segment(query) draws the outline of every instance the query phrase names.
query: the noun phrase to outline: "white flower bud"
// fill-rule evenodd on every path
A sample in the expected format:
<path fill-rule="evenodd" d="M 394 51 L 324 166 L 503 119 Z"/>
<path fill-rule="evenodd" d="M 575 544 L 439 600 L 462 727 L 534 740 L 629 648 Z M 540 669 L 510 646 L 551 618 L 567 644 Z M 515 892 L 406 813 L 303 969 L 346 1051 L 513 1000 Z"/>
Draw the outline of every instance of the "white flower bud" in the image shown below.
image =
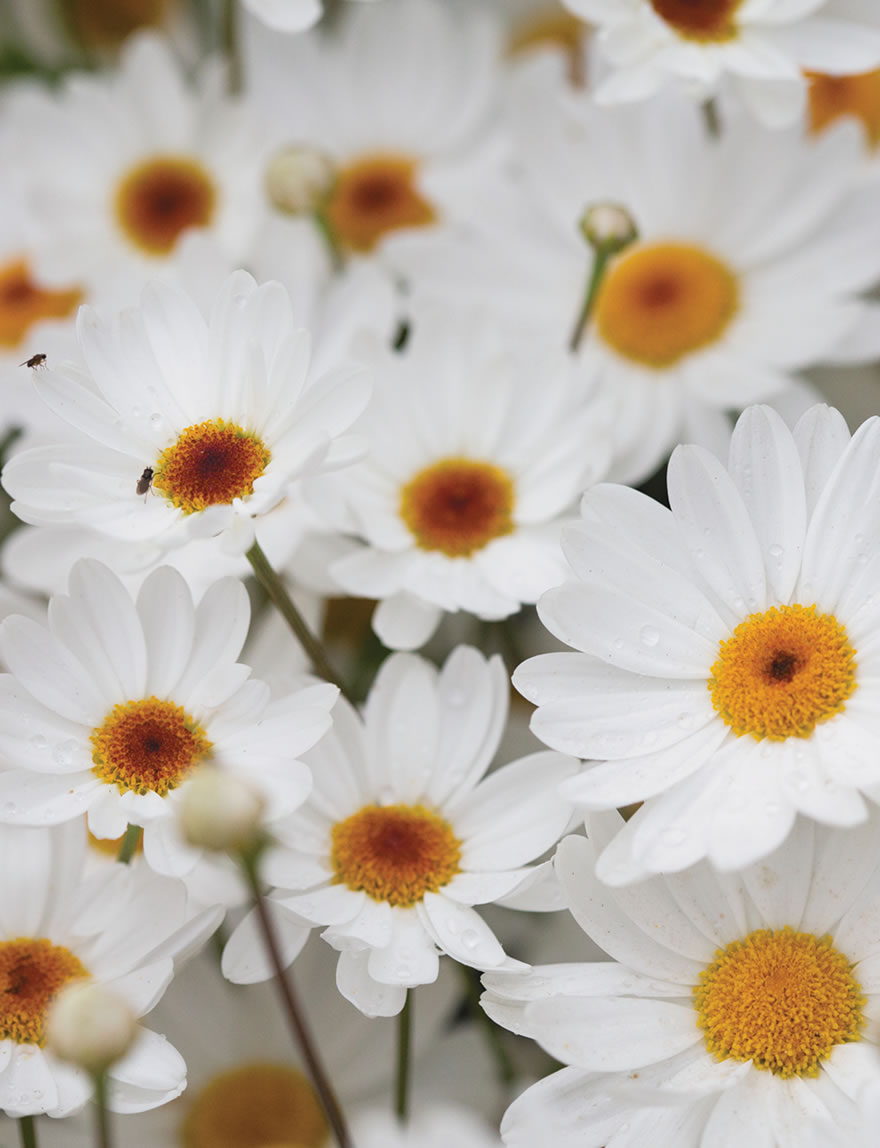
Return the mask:
<path fill-rule="evenodd" d="M 637 238 L 638 232 L 632 217 L 625 207 L 614 203 L 599 203 L 589 207 L 581 218 L 580 227 L 585 237 L 593 247 L 612 252 L 622 250 Z"/>
<path fill-rule="evenodd" d="M 336 177 L 336 169 L 332 159 L 326 154 L 315 148 L 293 145 L 279 150 L 268 163 L 265 175 L 265 188 L 270 201 L 279 210 L 287 214 L 304 214 L 314 212 L 329 194 Z"/>
<path fill-rule="evenodd" d="M 254 787 L 234 776 L 212 767 L 204 767 L 196 772 L 188 783 L 181 803 L 180 820 L 183 835 L 192 845 L 214 851 L 239 850 L 252 843 L 259 831 L 266 802 L 261 793 Z"/>
<path fill-rule="evenodd" d="M 101 1073 L 125 1055 L 133 1043 L 137 1034 L 136 1018 L 128 1003 L 117 994 L 96 983 L 88 981 L 75 981 L 63 988 L 50 1008 L 46 1024 L 47 1048 L 59 1059 L 70 1062 L 94 1074 Z"/>

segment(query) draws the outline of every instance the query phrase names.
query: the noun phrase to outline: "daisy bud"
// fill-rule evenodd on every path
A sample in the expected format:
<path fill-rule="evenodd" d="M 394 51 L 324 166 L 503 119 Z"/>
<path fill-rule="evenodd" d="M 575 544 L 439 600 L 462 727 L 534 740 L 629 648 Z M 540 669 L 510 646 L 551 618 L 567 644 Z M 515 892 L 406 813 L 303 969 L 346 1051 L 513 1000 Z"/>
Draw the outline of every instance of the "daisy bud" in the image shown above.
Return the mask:
<path fill-rule="evenodd" d="M 584 236 L 593 247 L 609 253 L 615 253 L 624 249 L 637 238 L 638 232 L 631 215 L 623 206 L 613 203 L 598 203 L 587 208 L 580 221 L 580 228 Z"/>
<path fill-rule="evenodd" d="M 240 851 L 252 844 L 259 834 L 265 803 L 263 796 L 253 786 L 230 774 L 208 767 L 196 772 L 188 785 L 182 801 L 180 817 L 183 834 L 192 845 L 215 851 Z"/>
<path fill-rule="evenodd" d="M 77 981 L 63 988 L 52 1005 L 47 1020 L 47 1047 L 57 1057 L 84 1069 L 93 1075 L 102 1073 L 111 1065 L 123 1057 L 134 1042 L 137 1031 L 136 1019 L 128 1003 L 121 997 L 99 984 L 86 981 Z"/>
<path fill-rule="evenodd" d="M 279 150 L 269 162 L 265 176 L 265 184 L 267 195 L 274 206 L 283 213 L 293 215 L 313 212 L 319 207 L 332 188 L 336 175 L 335 164 L 327 154 L 315 148 L 293 145 Z"/>

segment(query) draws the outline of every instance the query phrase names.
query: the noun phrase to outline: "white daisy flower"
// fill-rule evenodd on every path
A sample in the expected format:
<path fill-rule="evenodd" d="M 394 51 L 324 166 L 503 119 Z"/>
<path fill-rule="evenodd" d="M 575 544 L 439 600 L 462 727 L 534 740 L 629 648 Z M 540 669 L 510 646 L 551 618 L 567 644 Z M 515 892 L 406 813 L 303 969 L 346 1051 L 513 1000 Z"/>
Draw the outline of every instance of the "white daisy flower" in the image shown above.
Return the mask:
<path fill-rule="evenodd" d="M 459 646 L 439 671 L 416 655 L 396 654 L 382 665 L 368 699 L 363 720 L 341 699 L 334 713 L 334 732 L 307 757 L 315 779 L 314 797 L 299 812 L 273 827 L 280 846 L 267 857 L 262 875 L 276 888 L 271 897 L 292 959 L 311 925 L 328 926 L 322 935 L 340 954 L 336 970 L 339 991 L 367 1015 L 394 1016 L 403 1007 L 407 988 L 436 980 L 441 952 L 476 968 L 518 968 L 472 906 L 505 899 L 536 874 L 528 864 L 554 843 L 570 821 L 571 806 L 557 795 L 558 782 L 574 773 L 578 763 L 562 754 L 539 752 L 508 765 L 482 781 L 503 731 L 508 705 L 508 681 L 500 658 L 487 661 L 475 650 Z M 223 972 L 238 984 L 264 979 L 272 974 L 260 952 L 252 913 L 234 933 L 224 952 Z"/>
<path fill-rule="evenodd" d="M 295 327 L 289 297 L 279 283 L 257 284 L 242 270 L 227 278 L 207 319 L 186 293 L 157 283 L 145 288 L 141 306 L 104 321 L 86 307 L 79 312 L 78 333 L 88 375 L 61 367 L 35 373 L 34 384 L 50 408 L 81 432 L 77 441 L 22 451 L 4 467 L 4 482 L 20 517 L 37 524 L 84 524 L 125 541 L 151 541 L 161 548 L 224 532 L 227 548 L 243 552 L 254 540 L 254 517 L 266 514 L 283 499 L 293 479 L 352 461 L 360 445 L 340 436 L 367 404 L 370 388 L 360 369 L 341 365 L 316 377 L 310 366 L 310 339 L 307 330 Z"/>
<path fill-rule="evenodd" d="M 724 80 L 732 82 L 744 103 L 765 123 L 775 127 L 795 120 L 804 104 L 806 83 L 802 72 L 809 70 L 841 75 L 862 72 L 880 65 L 880 34 L 875 19 L 862 20 L 845 11 L 841 20 L 825 0 L 583 0 L 562 0 L 569 9 L 599 29 L 599 45 L 613 72 L 596 90 L 599 102 L 643 100 L 673 81 L 699 100 L 715 94 Z"/>
<path fill-rule="evenodd" d="M 848 74 L 841 74 L 812 68 L 807 74 L 808 84 L 807 110 L 809 131 L 817 134 L 843 117 L 853 117 L 860 125 L 869 156 L 875 160 L 880 138 L 880 69 Z M 829 16 L 873 27 L 880 32 L 880 11 L 872 0 L 829 0 L 826 11 Z"/>
<path fill-rule="evenodd" d="M 222 69 L 206 69 L 200 91 L 189 91 L 180 65 L 162 39 L 146 32 L 131 39 L 123 51 L 119 70 L 111 75 L 71 75 L 56 93 L 29 87 L 10 103 L 11 135 L 23 141 L 24 153 L 18 159 L 26 174 L 26 192 L 41 226 L 40 248 L 35 254 L 37 271 L 54 282 L 106 287 L 134 279 L 138 284 L 174 268 L 177 240 L 191 228 L 205 229 L 231 259 L 242 260 L 261 217 L 263 198 L 259 174 L 265 146 L 259 129 L 224 91 Z"/>
<path fill-rule="evenodd" d="M 609 463 L 610 403 L 576 377 L 566 356 L 510 343 L 501 327 L 455 312 L 422 316 L 401 353 L 378 348 L 371 363 L 377 384 L 373 402 L 356 429 L 370 442 L 366 459 L 326 485 L 345 505 L 345 517 L 325 497 L 326 511 L 342 529 L 362 537 L 367 545 L 331 565 L 332 576 L 351 594 L 382 599 L 372 619 L 377 634 L 390 648 L 413 649 L 427 641 L 446 611 L 464 610 L 487 620 L 508 617 L 566 576 L 559 544 L 560 519 L 587 485 L 604 477 Z"/>
<path fill-rule="evenodd" d="M 288 33 L 298 33 L 316 24 L 323 14 L 324 8 L 321 0 L 243 0 L 246 10 L 272 30 Z"/>
<path fill-rule="evenodd" d="M 517 688 L 539 707 L 531 726 L 543 742 L 562 751 L 601 760 L 565 787 L 566 795 L 593 810 L 644 802 L 600 860 L 599 877 L 617 885 L 650 872 L 677 871 L 706 856 L 725 870 L 751 863 L 782 843 L 798 812 L 834 826 L 854 826 L 868 815 L 863 795 L 880 801 L 880 760 L 876 750 L 880 704 L 880 650 L 876 593 L 880 530 L 880 419 L 869 419 L 851 439 L 841 415 L 823 406 L 811 409 L 792 433 L 769 407 L 750 407 L 734 430 L 728 469 L 701 447 L 679 447 L 667 470 L 671 511 L 629 488 L 602 486 L 586 493 L 581 522 L 569 529 L 562 544 L 578 581 L 548 592 L 538 607 L 545 627 L 581 652 L 541 655 L 522 664 L 513 676 Z"/>
<path fill-rule="evenodd" d="M 135 604 L 114 574 L 99 563 L 86 559 L 72 569 L 69 596 L 56 595 L 49 606 L 49 630 L 24 617 L 7 618 L 0 627 L 0 655 L 12 673 L 0 677 L 0 755 L 7 769 L 0 773 L 0 822 L 50 826 L 88 813 L 89 828 L 99 838 L 117 838 L 129 824 L 144 826 L 145 859 L 156 870 L 177 875 L 192 869 L 200 855 L 180 839 L 175 813 L 191 770 L 205 759 L 244 778 L 265 796 L 268 820 L 288 813 L 302 802 L 312 787 L 309 769 L 294 759 L 327 731 L 337 687 L 321 684 L 270 702 L 268 686 L 248 678 L 250 668 L 235 661 L 247 634 L 250 612 L 245 586 L 229 578 L 215 584 L 196 607 L 182 577 L 164 566 L 147 578 Z"/>
<path fill-rule="evenodd" d="M 175 962 L 201 944 L 219 924 L 223 911 L 215 908 L 195 915 L 188 906 L 183 885 L 142 868 L 117 867 L 89 877 L 84 874 L 85 832 L 81 823 L 50 830 L 0 826 L 0 851 L 5 879 L 0 886 L 0 1106 L 11 1118 L 43 1113 L 60 1118 L 81 1109 L 93 1091 L 88 1073 L 59 1061 L 45 1049 L 45 1024 L 49 1004 L 62 986 L 76 979 L 90 978 L 121 996 L 139 1018 L 154 1007 L 172 979 Z M 179 1053 L 163 1037 L 141 1028 L 132 1050 L 109 1070 L 109 1106 L 119 1112 L 139 1112 L 169 1102 L 186 1087 L 186 1067 Z"/>
<path fill-rule="evenodd" d="M 509 1148 L 552 1142 L 555 1148 L 621 1148 L 649 1143 L 657 1148 L 720 1148 L 744 1143 L 767 1148 L 800 1148 L 812 1129 L 826 1128 L 828 1148 L 850 1148 L 853 1129 L 865 1122 L 864 1088 L 880 1074 L 880 982 L 877 977 L 877 908 L 880 895 L 880 839 L 877 816 L 845 834 L 800 819 L 792 836 L 775 854 L 735 876 L 724 876 L 703 862 L 680 876 L 657 877 L 637 887 L 617 891 L 602 885 L 594 875 L 595 852 L 613 836 L 622 818 L 614 812 L 589 818 L 590 840 L 569 836 L 558 848 L 555 864 L 571 910 L 583 930 L 602 945 L 613 961 L 541 966 L 522 975 L 485 975 L 484 1009 L 497 1023 L 534 1039 L 567 1067 L 528 1089 L 506 1112 L 501 1135 Z"/>
<path fill-rule="evenodd" d="M 600 285 L 591 321 L 580 343 L 579 362 L 619 397 L 615 477 L 634 483 L 652 473 L 678 441 L 695 441 L 725 452 L 730 431 L 727 411 L 789 394 L 799 386 L 795 372 L 821 362 L 862 361 L 880 356 L 880 323 L 876 306 L 859 297 L 880 278 L 880 222 L 874 188 L 856 184 L 864 163 L 856 128 L 840 128 L 808 144 L 799 125 L 782 134 L 761 130 L 742 118 L 732 117 L 719 141 L 708 139 L 698 111 L 673 95 L 631 108 L 606 109 L 569 90 L 555 61 L 539 60 L 523 71 L 517 93 L 516 120 L 526 188 L 499 185 L 496 196 L 476 202 L 471 221 L 476 234 L 465 240 L 446 235 L 444 242 L 414 235 L 397 239 L 391 256 L 413 279 L 417 298 L 484 305 L 486 298 L 519 335 L 527 331 L 565 346 L 571 341 L 590 281 L 593 256 L 580 228 L 587 207 L 610 202 L 625 206 L 636 226 L 639 238 L 611 263 Z"/>

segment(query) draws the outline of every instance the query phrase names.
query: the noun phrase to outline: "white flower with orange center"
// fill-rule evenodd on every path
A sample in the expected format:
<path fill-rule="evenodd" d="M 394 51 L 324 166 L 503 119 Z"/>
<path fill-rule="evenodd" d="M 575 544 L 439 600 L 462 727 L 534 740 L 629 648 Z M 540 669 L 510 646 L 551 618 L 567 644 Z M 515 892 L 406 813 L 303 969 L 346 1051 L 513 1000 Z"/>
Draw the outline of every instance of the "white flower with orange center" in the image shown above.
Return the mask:
<path fill-rule="evenodd" d="M 273 827 L 280 846 L 267 856 L 263 876 L 276 887 L 270 897 L 288 937 L 287 960 L 296 956 L 296 928 L 303 944 L 310 925 L 327 925 L 322 937 L 338 950 L 337 983 L 341 993 L 368 1015 L 394 1016 L 403 1006 L 407 988 L 437 980 L 441 952 L 477 969 L 523 967 L 507 956 L 491 929 L 471 906 L 505 899 L 536 874 L 530 863 L 556 841 L 570 821 L 571 806 L 556 793 L 561 780 L 574 774 L 578 763 L 562 754 L 541 752 L 519 759 L 484 778 L 502 735 L 508 708 L 508 680 L 499 657 L 487 661 L 474 649 L 458 646 L 440 671 L 416 655 L 394 654 L 382 665 L 367 701 L 363 719 L 342 700 L 335 708 L 333 732 L 306 757 L 315 778 L 314 796 L 300 811 Z M 229 979 L 242 984 L 272 976 L 261 956 L 252 913 L 233 934 L 224 952 L 223 969 Z"/>
<path fill-rule="evenodd" d="M 796 372 L 821 362 L 868 361 L 880 355 L 876 306 L 861 297 L 880 277 L 880 224 L 873 188 L 857 184 L 865 163 L 855 127 L 843 127 L 806 142 L 799 125 L 784 133 L 762 130 L 741 116 L 730 117 L 719 141 L 709 139 L 697 108 L 671 95 L 631 108 L 601 108 L 585 97 L 573 98 L 555 62 L 540 59 L 521 72 L 516 90 L 515 119 L 526 190 L 500 186 L 494 200 L 479 202 L 471 221 L 476 233 L 466 240 L 447 235 L 444 244 L 413 236 L 395 241 L 394 258 L 413 278 L 417 297 L 477 305 L 487 298 L 518 334 L 528 331 L 566 345 L 572 337 L 588 289 L 593 255 L 579 228 L 586 209 L 599 203 L 625 206 L 638 230 L 638 238 L 609 264 L 577 355 L 585 371 L 596 374 L 620 400 L 615 478 L 635 483 L 654 471 L 677 441 L 697 442 L 723 452 L 730 434 L 728 412 L 758 401 L 792 398 L 802 386 Z M 760 200 L 748 191 L 760 185 Z"/>
<path fill-rule="evenodd" d="M 65 443 L 22 451 L 4 468 L 4 480 L 22 519 L 44 525 L 80 523 L 116 538 L 168 547 L 196 538 L 225 533 L 224 545 L 240 553 L 253 543 L 254 520 L 280 504 L 294 480 L 348 463 L 357 454 L 357 444 L 342 435 L 367 404 L 370 390 L 362 369 L 325 357 L 320 375 L 310 368 L 310 332 L 295 325 L 289 296 L 279 283 L 256 284 L 243 270 L 226 279 L 207 318 L 184 292 L 157 283 L 145 289 L 141 306 L 104 321 L 86 307 L 79 313 L 78 332 L 87 374 L 61 366 L 35 373 L 34 384 L 49 407 L 80 432 Z"/>
<path fill-rule="evenodd" d="M 668 467 L 670 510 L 625 487 L 600 486 L 584 495 L 582 521 L 567 530 L 562 544 L 576 579 L 547 593 L 537 608 L 546 628 L 580 652 L 540 655 L 518 667 L 513 682 L 538 708 L 531 726 L 547 745 L 597 761 L 564 787 L 566 795 L 591 809 L 644 802 L 599 861 L 600 878 L 619 885 L 649 873 L 678 871 L 705 856 L 727 871 L 752 862 L 781 844 L 799 813 L 833 826 L 854 826 L 867 817 L 866 797 L 880 801 L 880 761 L 876 752 L 880 690 L 880 620 L 875 603 L 880 515 L 877 502 L 880 419 L 868 420 L 851 439 L 841 415 L 825 407 L 813 407 L 790 433 L 778 414 L 765 407 L 751 407 L 737 422 L 726 469 L 708 450 L 679 446 Z"/>
<path fill-rule="evenodd" d="M 224 93 L 220 69 L 207 67 L 198 88 L 191 90 L 169 46 L 155 34 L 143 33 L 127 42 L 117 73 L 73 76 L 54 94 L 30 88 L 13 99 L 8 113 L 10 134 L 22 142 L 25 191 L 41 227 L 36 260 L 37 271 L 67 288 L 84 282 L 100 289 L 172 273 L 178 240 L 191 229 L 203 229 L 230 259 L 242 261 L 261 217 L 260 161 L 266 149 L 257 125 L 249 121 L 242 107 Z"/>
<path fill-rule="evenodd" d="M 97 562 L 85 559 L 72 568 L 69 596 L 57 595 L 50 602 L 48 630 L 28 618 L 13 616 L 0 625 L 0 655 L 12 674 L 0 675 L 0 711 L 4 715 L 0 742 L 0 822 L 51 826 L 88 813 L 89 829 L 99 838 L 117 838 L 129 824 L 144 826 L 144 853 L 151 868 L 178 876 L 193 869 L 201 853 L 182 842 L 175 811 L 192 771 L 204 761 L 236 774 L 263 793 L 269 820 L 288 814 L 304 800 L 311 788 L 309 769 L 295 758 L 328 731 L 337 687 L 320 684 L 272 701 L 265 683 L 248 679 L 250 669 L 236 660 L 247 633 L 250 614 L 245 586 L 230 578 L 213 584 L 196 607 L 179 573 L 163 566 L 146 579 L 135 604 L 114 574 Z"/>
<path fill-rule="evenodd" d="M 861 19 L 846 0 L 839 4 L 831 0 L 726 0 L 562 0 L 569 9 L 598 28 L 599 47 L 612 72 L 598 87 L 596 95 L 600 102 L 643 100 L 672 82 L 700 100 L 717 93 L 722 84 L 731 82 L 742 101 L 767 125 L 777 126 L 794 121 L 803 107 L 806 85 L 802 72 L 807 69 L 843 75 L 861 72 L 880 65 L 880 31 L 874 18 Z"/>
<path fill-rule="evenodd" d="M 623 824 L 619 814 L 612 812 L 588 817 L 588 838 L 566 837 L 557 851 L 554 865 L 569 907 L 579 925 L 613 960 L 540 966 L 524 974 L 484 976 L 483 1007 L 497 1023 L 533 1039 L 567 1067 L 532 1086 L 511 1105 L 502 1122 L 502 1137 L 508 1148 L 529 1148 L 537 1142 L 572 1148 L 650 1144 L 660 1148 L 714 1148 L 752 1143 L 765 1148 L 796 1148 L 821 1128 L 827 1148 L 848 1148 L 870 1113 L 868 1087 L 880 1073 L 876 916 L 880 884 L 880 839 L 876 812 L 860 827 L 843 832 L 800 820 L 787 843 L 731 880 L 702 862 L 679 876 L 657 876 L 636 887 L 609 890 L 594 875 L 596 854 Z"/>
<path fill-rule="evenodd" d="M 610 403 L 575 376 L 566 356 L 508 342 L 503 328 L 458 312 L 421 316 L 401 353 L 377 349 L 371 361 L 377 385 L 373 403 L 356 429 L 370 442 L 366 459 L 327 483 L 348 507 L 348 519 L 336 516 L 339 527 L 362 537 L 366 545 L 331 565 L 331 573 L 350 594 L 382 599 L 373 617 L 373 627 L 389 648 L 412 649 L 426 642 L 446 611 L 464 610 L 484 619 L 505 618 L 564 578 L 565 568 L 558 542 L 562 519 L 586 486 L 604 477 L 609 463 Z"/>
<path fill-rule="evenodd" d="M 85 866 L 85 827 L 80 823 L 48 830 L 0 825 L 0 851 L 6 876 L 0 892 L 0 1106 L 11 1118 L 43 1113 L 62 1118 L 82 1108 L 93 1091 L 90 1075 L 58 1060 L 46 1050 L 46 1020 L 49 1007 L 60 989 L 75 980 L 90 979 L 122 997 L 138 1018 L 153 1009 L 172 979 L 175 961 L 195 949 L 218 926 L 223 914 L 220 908 L 197 913 L 189 906 L 183 884 L 138 867 L 89 874 Z M 140 1027 L 132 1050 L 109 1069 L 109 1106 L 119 1111 L 140 1112 L 169 1102 L 186 1087 L 186 1067 L 179 1053 L 161 1036 Z"/>

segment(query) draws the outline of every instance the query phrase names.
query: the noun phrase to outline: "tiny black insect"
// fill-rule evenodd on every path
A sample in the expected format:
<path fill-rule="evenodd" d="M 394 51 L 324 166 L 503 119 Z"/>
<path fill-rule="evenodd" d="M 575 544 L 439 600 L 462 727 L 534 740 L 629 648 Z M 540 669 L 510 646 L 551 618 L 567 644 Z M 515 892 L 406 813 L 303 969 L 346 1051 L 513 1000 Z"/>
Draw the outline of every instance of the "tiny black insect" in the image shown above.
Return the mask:
<path fill-rule="evenodd" d="M 136 494 L 146 496 L 151 490 L 154 471 L 152 467 L 146 466 L 136 485 Z"/>
<path fill-rule="evenodd" d="M 47 359 L 47 355 L 44 353 L 36 353 L 27 360 L 18 365 L 22 366 L 26 366 L 33 369 L 39 368 L 45 366 Z"/>

